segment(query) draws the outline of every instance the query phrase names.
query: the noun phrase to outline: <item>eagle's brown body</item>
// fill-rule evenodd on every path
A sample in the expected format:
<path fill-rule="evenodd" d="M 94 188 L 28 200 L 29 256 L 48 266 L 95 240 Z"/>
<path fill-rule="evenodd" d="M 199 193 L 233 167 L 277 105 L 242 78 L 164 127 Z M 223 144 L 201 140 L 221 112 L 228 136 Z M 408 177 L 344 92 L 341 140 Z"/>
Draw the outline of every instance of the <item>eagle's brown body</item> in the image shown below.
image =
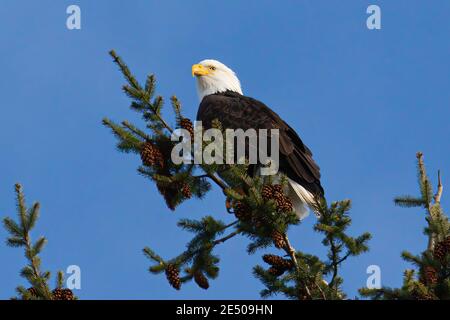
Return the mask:
<path fill-rule="evenodd" d="M 304 144 L 295 131 L 273 111 L 260 101 L 249 97 L 244 96 L 239 93 L 231 91 L 224 91 L 226 92 L 217 93 L 204 96 L 200 104 L 197 115 L 197 120 L 202 122 L 203 127 L 206 129 L 211 128 L 211 124 L 214 119 L 218 119 L 224 128 L 229 129 L 241 129 L 245 130 L 252 129 L 279 129 L 279 170 L 289 178 L 302 186 L 311 194 L 322 197 L 325 194 L 320 182 L 320 168 L 313 160 L 311 151 Z"/>

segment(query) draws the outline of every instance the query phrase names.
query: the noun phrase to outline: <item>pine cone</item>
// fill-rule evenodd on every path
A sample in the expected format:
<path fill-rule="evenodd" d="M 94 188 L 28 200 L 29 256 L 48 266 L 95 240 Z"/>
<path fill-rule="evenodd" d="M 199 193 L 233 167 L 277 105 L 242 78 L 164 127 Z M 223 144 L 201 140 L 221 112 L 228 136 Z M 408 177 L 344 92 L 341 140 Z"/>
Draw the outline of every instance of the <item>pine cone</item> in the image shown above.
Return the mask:
<path fill-rule="evenodd" d="M 273 266 L 268 269 L 268 272 L 272 275 L 276 277 L 280 276 L 286 271 L 283 269 L 281 269 Z"/>
<path fill-rule="evenodd" d="M 192 197 L 192 193 L 190 187 L 187 183 L 184 183 L 181 190 L 182 194 L 184 198 L 189 199 Z"/>
<path fill-rule="evenodd" d="M 171 286 L 175 288 L 176 290 L 180 290 L 181 286 L 181 283 L 179 275 L 179 271 L 174 265 L 170 264 L 166 267 L 166 269 L 165 271 L 167 279 Z"/>
<path fill-rule="evenodd" d="M 62 288 L 58 288 L 52 291 L 53 300 L 75 300 L 75 298 L 72 291 L 70 289 Z"/>
<path fill-rule="evenodd" d="M 179 191 L 177 187 L 173 184 L 168 186 L 157 182 L 157 187 L 159 191 L 164 198 L 167 205 L 169 209 L 174 210 L 176 206 L 176 195 L 177 197 Z"/>
<path fill-rule="evenodd" d="M 293 205 L 291 200 L 287 197 L 283 195 L 282 196 L 278 201 L 277 199 L 277 208 L 279 212 L 285 212 L 285 213 L 294 211 L 293 210 Z"/>
<path fill-rule="evenodd" d="M 251 216 L 251 213 L 247 204 L 243 203 L 244 202 L 237 201 L 234 205 L 234 213 L 236 217 L 237 218 L 242 221 L 246 221 L 250 220 Z"/>
<path fill-rule="evenodd" d="M 284 194 L 282 185 L 278 184 L 274 185 L 264 185 L 261 191 L 262 198 L 266 201 L 273 200 L 275 200 L 276 205 L 278 213 L 279 212 L 289 212 L 293 211 L 293 205 L 291 200 L 286 196 Z"/>
<path fill-rule="evenodd" d="M 284 238 L 283 234 L 276 230 L 274 230 L 271 235 L 272 238 L 274 243 L 275 247 L 279 249 L 283 249 L 287 247 L 287 245 L 284 239 Z"/>
<path fill-rule="evenodd" d="M 180 126 L 181 128 L 187 130 L 189 133 L 192 141 L 193 139 L 194 141 L 194 127 L 192 121 L 187 118 L 182 118 L 180 122 Z"/>
<path fill-rule="evenodd" d="M 293 265 L 291 260 L 285 259 L 279 256 L 271 254 L 265 254 L 267 255 L 263 255 L 263 260 L 270 265 L 279 269 L 287 270 L 291 269 Z"/>
<path fill-rule="evenodd" d="M 272 185 L 273 191 L 275 194 L 278 193 L 283 193 L 283 186 L 280 184 L 274 184 L 276 185 Z"/>
<path fill-rule="evenodd" d="M 430 266 L 426 266 L 424 269 L 423 274 L 425 282 L 425 284 L 429 285 L 433 285 L 437 283 L 438 279 L 438 274 L 435 268 L 434 268 Z"/>
<path fill-rule="evenodd" d="M 151 142 L 148 141 L 143 144 L 141 151 L 141 159 L 144 165 L 149 166 L 156 166 L 162 168 L 164 167 L 164 158 L 160 150 Z"/>
<path fill-rule="evenodd" d="M 209 284 L 208 280 L 201 271 L 196 271 L 194 275 L 194 279 L 198 286 L 203 289 L 207 290 L 209 288 Z"/>
<path fill-rule="evenodd" d="M 261 191 L 262 198 L 266 201 L 268 201 L 273 198 L 274 193 L 273 186 L 271 185 L 264 185 Z"/>

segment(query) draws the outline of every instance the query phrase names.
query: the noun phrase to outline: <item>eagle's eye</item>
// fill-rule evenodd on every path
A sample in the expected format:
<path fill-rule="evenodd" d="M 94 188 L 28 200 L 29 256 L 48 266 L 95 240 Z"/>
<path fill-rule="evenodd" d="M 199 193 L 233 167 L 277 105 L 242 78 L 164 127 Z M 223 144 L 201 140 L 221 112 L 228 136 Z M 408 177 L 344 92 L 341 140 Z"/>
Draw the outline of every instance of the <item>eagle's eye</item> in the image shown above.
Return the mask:
<path fill-rule="evenodd" d="M 213 71 L 216 70 L 216 67 L 212 66 L 209 66 L 209 69 Z"/>

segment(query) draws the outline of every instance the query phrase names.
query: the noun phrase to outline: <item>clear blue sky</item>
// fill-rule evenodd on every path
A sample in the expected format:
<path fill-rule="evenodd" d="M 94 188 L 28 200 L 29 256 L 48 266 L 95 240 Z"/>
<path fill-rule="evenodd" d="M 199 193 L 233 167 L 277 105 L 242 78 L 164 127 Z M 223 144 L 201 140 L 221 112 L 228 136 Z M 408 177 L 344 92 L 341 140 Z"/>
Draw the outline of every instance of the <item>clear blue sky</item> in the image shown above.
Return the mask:
<path fill-rule="evenodd" d="M 129 102 L 120 89 L 124 80 L 106 52 L 114 47 L 142 81 L 147 73 L 156 73 L 158 80 L 158 92 L 166 97 L 176 93 L 183 103 L 186 115 L 194 117 L 198 106 L 195 85 L 190 73 L 191 65 L 207 57 L 221 60 L 237 71 L 246 94 L 264 101 L 291 124 L 313 151 L 323 173 L 323 183 L 329 200 L 353 199 L 353 234 L 369 231 L 373 234 L 370 253 L 348 261 L 342 270 L 346 289 L 351 298 L 366 283 L 366 266 L 374 264 L 381 266 L 383 285 L 400 286 L 403 271 L 407 266 L 399 255 L 404 248 L 418 254 L 427 244 L 422 232 L 425 217 L 421 211 L 395 208 L 391 199 L 398 194 L 416 193 L 415 151 L 423 151 L 434 182 L 437 168 L 442 168 L 444 182 L 450 182 L 450 151 L 448 147 L 450 107 L 450 26 L 449 22 L 450 2 L 444 0 L 422 1 L 173 1 L 34 1 L 3 0 L 0 5 L 0 91 L 2 96 L 0 111 L 0 216 L 15 215 L 14 182 L 23 183 L 29 203 L 38 199 L 42 205 L 41 217 L 34 236 L 45 235 L 49 241 L 42 257 L 44 268 L 54 271 L 75 263 L 82 269 L 82 289 L 75 293 L 82 299 L 258 298 L 262 285 L 250 275 L 252 266 L 260 262 L 260 255 L 246 256 L 247 239 L 236 239 L 219 248 L 223 271 L 207 292 L 189 283 L 179 293 L 168 286 L 163 276 L 155 276 L 146 272 L 150 262 L 140 253 L 143 246 L 150 246 L 167 258 L 180 253 L 190 236 L 174 226 L 179 218 L 199 218 L 207 214 L 229 220 L 223 209 L 223 198 L 219 192 L 212 193 L 204 200 L 185 203 L 174 213 L 166 209 L 154 186 L 135 172 L 140 160 L 137 156 L 121 154 L 115 150 L 115 139 L 100 123 L 105 115 L 117 121 L 125 119 L 139 123 L 138 117 L 127 109 Z M 0 299 L 14 296 L 14 287 L 25 282 L 17 274 L 25 262 L 22 251 L 0 244 Z M 291 233 L 292 242 L 300 249 L 324 256 L 319 235 L 311 231 L 315 219 L 311 217 Z M 366 27 L 366 9 L 369 4 L 379 4 L 382 10 L 382 31 L 369 31 Z M 79 4 L 82 11 L 82 30 L 66 30 L 66 6 Z M 443 205 L 449 207 L 449 197 L 444 194 Z M 1 228 L 0 238 L 5 239 L 7 233 Z"/>

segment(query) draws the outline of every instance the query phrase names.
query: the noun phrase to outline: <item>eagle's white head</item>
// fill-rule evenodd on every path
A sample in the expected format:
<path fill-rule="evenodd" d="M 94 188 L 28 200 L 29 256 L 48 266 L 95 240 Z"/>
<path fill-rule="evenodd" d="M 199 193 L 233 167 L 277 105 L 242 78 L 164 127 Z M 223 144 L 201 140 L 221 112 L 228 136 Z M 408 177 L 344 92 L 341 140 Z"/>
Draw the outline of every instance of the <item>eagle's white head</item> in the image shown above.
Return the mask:
<path fill-rule="evenodd" d="M 200 101 L 206 96 L 212 94 L 226 91 L 228 90 L 242 94 L 240 82 L 234 71 L 219 61 L 210 59 L 206 59 L 192 66 L 192 75 L 197 77 L 197 90 Z"/>

